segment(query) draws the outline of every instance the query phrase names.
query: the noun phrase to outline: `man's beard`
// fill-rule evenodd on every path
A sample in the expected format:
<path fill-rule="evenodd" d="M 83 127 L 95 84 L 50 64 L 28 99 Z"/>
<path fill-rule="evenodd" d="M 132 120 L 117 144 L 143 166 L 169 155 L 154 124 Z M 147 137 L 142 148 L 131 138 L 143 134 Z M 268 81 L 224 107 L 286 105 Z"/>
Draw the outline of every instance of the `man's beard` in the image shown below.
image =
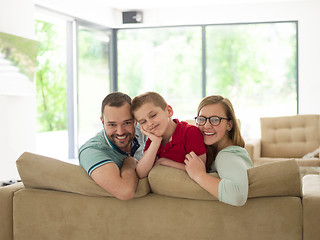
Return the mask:
<path fill-rule="evenodd" d="M 109 139 L 112 144 L 116 146 L 120 149 L 125 152 L 127 152 L 131 150 L 131 144 L 133 137 L 133 135 L 129 133 L 125 133 L 127 134 L 120 135 L 116 134 L 112 134 Z M 118 139 L 122 137 L 125 137 L 124 140 Z"/>

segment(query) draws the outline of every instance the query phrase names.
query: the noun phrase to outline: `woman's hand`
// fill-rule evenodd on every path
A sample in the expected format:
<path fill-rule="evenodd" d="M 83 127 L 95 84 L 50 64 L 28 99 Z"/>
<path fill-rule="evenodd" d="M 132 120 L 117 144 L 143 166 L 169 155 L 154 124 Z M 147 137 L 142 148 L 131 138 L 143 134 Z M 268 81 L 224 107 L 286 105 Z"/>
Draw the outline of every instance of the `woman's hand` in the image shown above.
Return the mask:
<path fill-rule="evenodd" d="M 187 154 L 184 163 L 185 161 L 185 168 L 188 174 L 191 178 L 197 182 L 198 182 L 198 179 L 202 177 L 200 176 L 206 175 L 206 168 L 205 163 L 200 159 L 202 158 L 198 157 L 193 151 L 188 154 Z"/>

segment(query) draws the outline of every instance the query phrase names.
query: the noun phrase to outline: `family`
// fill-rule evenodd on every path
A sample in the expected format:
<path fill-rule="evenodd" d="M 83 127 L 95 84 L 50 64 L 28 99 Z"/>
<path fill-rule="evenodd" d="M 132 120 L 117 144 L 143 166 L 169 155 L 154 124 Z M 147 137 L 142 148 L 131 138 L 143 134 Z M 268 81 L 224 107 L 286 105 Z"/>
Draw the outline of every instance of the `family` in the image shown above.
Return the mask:
<path fill-rule="evenodd" d="M 108 94 L 102 102 L 101 111 L 101 121 L 104 129 L 98 133 L 79 148 L 79 162 L 96 183 L 115 197 L 122 200 L 128 200 L 134 197 L 139 178 L 147 177 L 154 165 L 161 165 L 176 168 L 186 172 L 194 181 L 220 201 L 235 206 L 241 206 L 246 203 L 248 194 L 248 182 L 247 169 L 253 166 L 252 160 L 244 147 L 245 143 L 240 132 L 240 128 L 231 103 L 228 99 L 218 95 L 205 97 L 199 104 L 195 121 L 196 126 L 172 118 L 173 114 L 173 109 L 164 99 L 161 95 L 155 92 L 147 92 L 131 99 L 128 95 L 120 92 L 116 92 Z M 219 178 L 213 177 L 209 172 L 215 172 L 219 173 Z"/>

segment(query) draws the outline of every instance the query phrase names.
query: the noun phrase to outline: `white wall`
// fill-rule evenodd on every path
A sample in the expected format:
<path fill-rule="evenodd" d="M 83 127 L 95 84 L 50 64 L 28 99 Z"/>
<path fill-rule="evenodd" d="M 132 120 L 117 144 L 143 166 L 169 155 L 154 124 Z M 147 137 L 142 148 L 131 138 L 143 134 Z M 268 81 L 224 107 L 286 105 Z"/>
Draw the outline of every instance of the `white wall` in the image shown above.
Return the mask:
<path fill-rule="evenodd" d="M 114 25 L 114 11 L 111 7 L 104 6 L 104 1 L 96 0 L 79 1 L 77 0 L 33 0 L 37 6 L 48 8 L 60 13 L 67 15 L 71 17 L 76 17 L 80 19 L 89 21 L 103 26 L 110 27 Z"/>
<path fill-rule="evenodd" d="M 34 149 L 35 141 L 35 119 L 36 121 L 35 97 L 34 92 L 31 96 L 14 96 L 0 95 L 0 107 L 1 111 L 0 124 L 0 151 L 1 155 L 0 160 L 0 180 L 8 180 L 18 178 L 18 174 L 16 170 L 15 161 L 24 151 L 31 151 Z M 32 39 L 34 30 L 33 21 L 33 0 L 0 0 L 0 32 L 4 32 L 22 37 Z"/>

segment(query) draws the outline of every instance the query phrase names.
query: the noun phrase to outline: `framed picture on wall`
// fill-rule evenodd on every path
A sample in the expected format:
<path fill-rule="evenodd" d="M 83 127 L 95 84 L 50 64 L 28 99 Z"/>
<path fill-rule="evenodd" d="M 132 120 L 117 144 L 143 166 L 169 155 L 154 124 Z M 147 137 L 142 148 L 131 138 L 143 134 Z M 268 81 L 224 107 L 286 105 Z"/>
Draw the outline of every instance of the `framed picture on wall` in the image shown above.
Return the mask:
<path fill-rule="evenodd" d="M 39 46 L 39 42 L 34 40 L 21 37 L 1 32 L 0 33 L 0 95 L 4 95 L 27 96 L 31 95 L 35 91 L 34 83 L 33 83 L 36 70 L 37 55 Z"/>

